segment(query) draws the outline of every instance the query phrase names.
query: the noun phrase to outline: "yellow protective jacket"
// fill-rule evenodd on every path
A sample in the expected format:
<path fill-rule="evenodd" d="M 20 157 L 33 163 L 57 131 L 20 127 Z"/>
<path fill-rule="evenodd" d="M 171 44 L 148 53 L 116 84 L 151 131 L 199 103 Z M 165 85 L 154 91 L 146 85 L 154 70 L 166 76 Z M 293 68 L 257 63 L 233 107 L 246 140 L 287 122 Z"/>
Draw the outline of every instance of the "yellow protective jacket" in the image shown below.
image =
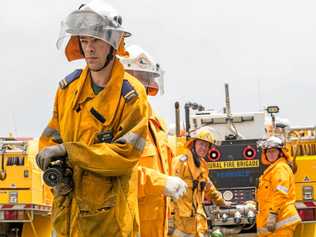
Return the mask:
<path fill-rule="evenodd" d="M 192 153 L 188 148 L 184 155 L 176 157 L 174 161 L 174 165 L 173 169 L 175 175 L 183 179 L 187 183 L 188 187 L 187 191 L 182 198 L 181 198 L 174 202 L 175 208 L 175 224 L 176 232 L 178 231 L 189 234 L 192 234 L 196 236 L 203 236 L 207 231 L 207 217 L 203 205 L 204 199 L 205 197 L 209 198 L 217 204 L 219 205 L 223 205 L 224 201 L 221 194 L 216 188 L 208 177 L 208 170 L 206 160 L 201 160 L 201 165 L 199 168 L 195 166 Z"/>
<path fill-rule="evenodd" d="M 298 224 L 302 221 L 299 216 L 295 207 L 295 183 L 294 176 L 291 169 L 288 164 L 286 159 L 282 157 L 268 167 L 261 176 L 259 180 L 259 187 L 257 191 L 258 210 L 257 219 L 257 228 L 259 234 L 264 234 L 268 232 L 266 228 L 266 224 L 267 218 L 270 212 L 277 214 L 277 219 L 276 230 Z"/>
<path fill-rule="evenodd" d="M 173 154 L 169 146 L 166 131 L 164 124 L 150 109 L 148 124 L 149 130 L 147 136 L 145 148 L 140 160 L 139 190 L 138 197 L 139 202 L 140 224 L 141 236 L 145 237 L 149 236 L 154 237 L 163 237 L 167 236 L 167 211 L 168 207 L 167 202 L 167 198 L 163 195 L 169 171 L 168 161 L 172 159 Z"/>
<path fill-rule="evenodd" d="M 63 142 L 67 151 L 69 163 L 73 170 L 74 191 L 66 196 L 55 196 L 53 202 L 52 219 L 55 229 L 59 236 L 105 236 L 126 237 L 135 236 L 138 231 L 137 176 L 137 163 L 145 145 L 147 132 L 148 112 L 147 98 L 143 86 L 132 76 L 124 72 L 123 66 L 115 59 L 111 77 L 105 89 L 97 95 L 94 94 L 91 85 L 91 79 L 87 67 L 82 71 L 76 71 L 61 81 L 55 100 L 53 116 L 40 138 L 40 149 L 53 144 L 59 140 Z"/>

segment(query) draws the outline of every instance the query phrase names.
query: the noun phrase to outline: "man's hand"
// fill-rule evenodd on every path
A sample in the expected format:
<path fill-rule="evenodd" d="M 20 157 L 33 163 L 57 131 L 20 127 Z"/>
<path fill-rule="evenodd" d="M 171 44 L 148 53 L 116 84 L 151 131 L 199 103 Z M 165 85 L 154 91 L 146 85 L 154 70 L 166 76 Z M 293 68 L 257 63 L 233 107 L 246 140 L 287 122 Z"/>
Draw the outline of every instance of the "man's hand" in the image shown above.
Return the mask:
<path fill-rule="evenodd" d="M 53 158 L 66 156 L 67 153 L 65 148 L 63 144 L 58 144 L 56 145 L 50 146 L 45 148 L 39 152 L 36 156 L 36 162 L 38 166 L 41 170 L 45 171 L 53 159 Z"/>
<path fill-rule="evenodd" d="M 180 178 L 176 176 L 168 176 L 166 183 L 165 190 L 165 195 L 174 198 L 172 199 L 177 199 L 183 196 L 183 195 L 187 190 L 187 184 Z"/>
<path fill-rule="evenodd" d="M 277 215 L 274 213 L 269 213 L 267 220 L 267 222 L 266 226 L 269 232 L 273 232 L 275 230 L 277 219 Z"/>

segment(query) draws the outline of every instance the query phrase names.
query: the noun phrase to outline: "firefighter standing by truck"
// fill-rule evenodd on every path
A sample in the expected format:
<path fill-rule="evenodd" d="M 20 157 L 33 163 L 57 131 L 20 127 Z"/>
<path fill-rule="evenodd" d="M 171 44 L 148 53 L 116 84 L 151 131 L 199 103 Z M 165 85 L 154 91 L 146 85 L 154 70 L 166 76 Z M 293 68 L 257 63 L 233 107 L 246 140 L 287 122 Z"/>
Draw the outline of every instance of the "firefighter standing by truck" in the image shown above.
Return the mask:
<path fill-rule="evenodd" d="M 262 156 L 262 163 L 268 166 L 262 175 L 259 180 L 259 187 L 257 193 L 257 198 L 259 209 L 257 216 L 257 228 L 259 236 L 292 237 L 296 227 L 301 221 L 299 216 L 295 207 L 295 182 L 292 170 L 288 163 L 288 160 L 282 140 L 278 137 L 272 136 L 266 140 L 261 144 L 263 149 Z"/>
<path fill-rule="evenodd" d="M 136 236 L 138 232 L 137 177 L 137 163 L 145 145 L 147 132 L 148 114 L 147 96 L 143 87 L 135 78 L 125 72 L 123 67 L 115 55 L 125 55 L 124 46 L 124 37 L 131 35 L 121 27 L 122 19 L 113 9 L 102 0 L 94 0 L 89 3 L 70 13 L 62 25 L 61 35 L 57 43 L 59 47 L 63 38 L 70 36 L 65 49 L 67 60 L 85 59 L 87 65 L 84 70 L 77 70 L 65 78 L 61 83 L 56 96 L 53 116 L 40 138 L 40 151 L 36 158 L 40 168 L 45 171 L 54 158 L 68 155 L 63 161 L 72 168 L 74 185 L 68 193 L 62 192 L 54 192 L 52 216 L 53 225 L 59 236 L 110 236 L 125 237 Z"/>
<path fill-rule="evenodd" d="M 140 159 L 138 196 L 140 220 L 141 237 L 167 237 L 167 227 L 168 201 L 165 195 L 171 196 L 175 199 L 183 195 L 186 185 L 184 181 L 177 177 L 168 176 L 171 171 L 169 165 L 173 157 L 173 153 L 168 144 L 166 129 L 163 122 L 153 111 L 149 103 L 149 116 L 148 125 L 149 129 L 146 140 L 146 145 Z M 159 89 L 159 80 L 162 81 L 162 72 L 159 65 L 152 59 L 148 53 L 138 46 L 132 45 L 126 48 L 129 53 L 129 57 L 122 57 L 120 60 L 124 66 L 126 71 L 136 77 L 144 86 L 148 95 L 153 96 L 157 95 Z"/>
<path fill-rule="evenodd" d="M 177 157 L 174 161 L 174 173 L 185 181 L 188 186 L 188 191 L 184 196 L 175 202 L 175 214 L 174 219 L 175 227 L 172 237 L 202 237 L 207 236 L 208 231 L 207 218 L 203 204 L 205 197 L 209 198 L 220 206 L 230 206 L 231 203 L 224 200 L 211 181 L 208 177 L 208 168 L 205 160 L 211 146 L 215 141 L 213 134 L 207 128 L 201 128 L 196 131 L 186 145 L 187 147 L 185 154 Z"/>

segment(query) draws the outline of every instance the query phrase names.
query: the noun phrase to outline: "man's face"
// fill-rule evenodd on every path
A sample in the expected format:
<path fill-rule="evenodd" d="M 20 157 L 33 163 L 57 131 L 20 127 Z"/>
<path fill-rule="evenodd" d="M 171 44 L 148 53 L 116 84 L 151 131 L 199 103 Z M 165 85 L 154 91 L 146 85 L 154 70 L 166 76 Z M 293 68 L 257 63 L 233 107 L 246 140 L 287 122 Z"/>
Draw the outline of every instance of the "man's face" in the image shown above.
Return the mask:
<path fill-rule="evenodd" d="M 196 140 L 195 145 L 195 150 L 197 154 L 200 158 L 204 158 L 207 154 L 208 153 L 210 144 L 208 142 L 201 140 Z"/>
<path fill-rule="evenodd" d="M 81 47 L 83 51 L 87 65 L 88 65 L 89 69 L 93 70 L 97 70 L 102 69 L 104 65 L 106 60 L 106 56 L 110 53 L 111 46 L 102 40 L 93 37 L 85 36 L 80 36 L 80 41 Z"/>

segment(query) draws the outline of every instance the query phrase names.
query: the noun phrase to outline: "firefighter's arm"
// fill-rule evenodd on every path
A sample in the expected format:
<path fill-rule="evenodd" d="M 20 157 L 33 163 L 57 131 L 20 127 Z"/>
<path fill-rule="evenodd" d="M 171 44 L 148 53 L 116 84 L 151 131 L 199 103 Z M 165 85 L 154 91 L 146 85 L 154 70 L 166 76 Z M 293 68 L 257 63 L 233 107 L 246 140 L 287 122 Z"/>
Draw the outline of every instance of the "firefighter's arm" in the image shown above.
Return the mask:
<path fill-rule="evenodd" d="M 72 166 L 78 166 L 84 169 L 98 174 L 104 176 L 118 176 L 125 175 L 132 171 L 133 168 L 137 163 L 146 143 L 146 138 L 148 122 L 148 111 L 147 98 L 145 92 L 142 90 L 138 97 L 131 101 L 126 102 L 124 106 L 118 130 L 114 136 L 112 143 L 101 143 L 89 145 L 79 142 L 68 142 L 64 143 L 68 156 L 69 161 Z"/>
<path fill-rule="evenodd" d="M 290 177 L 288 171 L 284 168 L 280 167 L 280 168 L 275 169 L 274 173 L 271 179 L 271 187 L 273 192 L 273 196 L 271 197 L 272 201 L 272 206 L 271 204 L 270 211 L 271 213 L 275 213 L 277 214 L 286 201 L 288 197 L 288 192 L 290 184 Z"/>
<path fill-rule="evenodd" d="M 138 170 L 139 181 L 138 184 L 138 197 L 140 198 L 149 195 L 164 195 L 172 198 L 177 199 L 183 196 L 187 189 L 187 184 L 180 178 L 176 176 L 169 176 L 152 169 L 143 167 L 139 167 Z"/>
<path fill-rule="evenodd" d="M 48 146 L 55 145 L 62 142 L 61 139 L 59 130 L 58 113 L 58 90 L 55 97 L 55 98 L 53 110 L 53 114 L 47 126 L 44 130 L 40 136 L 39 141 L 39 151 Z"/>
<path fill-rule="evenodd" d="M 168 176 L 161 173 L 153 169 L 147 168 L 139 165 L 138 170 L 138 197 L 141 198 L 148 195 L 157 195 L 164 194 L 167 178 Z"/>
<path fill-rule="evenodd" d="M 207 198 L 209 198 L 217 204 L 215 205 L 222 206 L 223 206 L 225 202 L 221 194 L 216 188 L 210 179 L 208 179 L 206 185 L 205 193 Z"/>
<path fill-rule="evenodd" d="M 175 156 L 170 146 L 169 145 L 168 143 L 167 145 L 168 161 L 168 171 L 169 175 L 174 175 L 172 174 L 173 166 L 172 168 L 173 162 L 173 160 Z"/>

